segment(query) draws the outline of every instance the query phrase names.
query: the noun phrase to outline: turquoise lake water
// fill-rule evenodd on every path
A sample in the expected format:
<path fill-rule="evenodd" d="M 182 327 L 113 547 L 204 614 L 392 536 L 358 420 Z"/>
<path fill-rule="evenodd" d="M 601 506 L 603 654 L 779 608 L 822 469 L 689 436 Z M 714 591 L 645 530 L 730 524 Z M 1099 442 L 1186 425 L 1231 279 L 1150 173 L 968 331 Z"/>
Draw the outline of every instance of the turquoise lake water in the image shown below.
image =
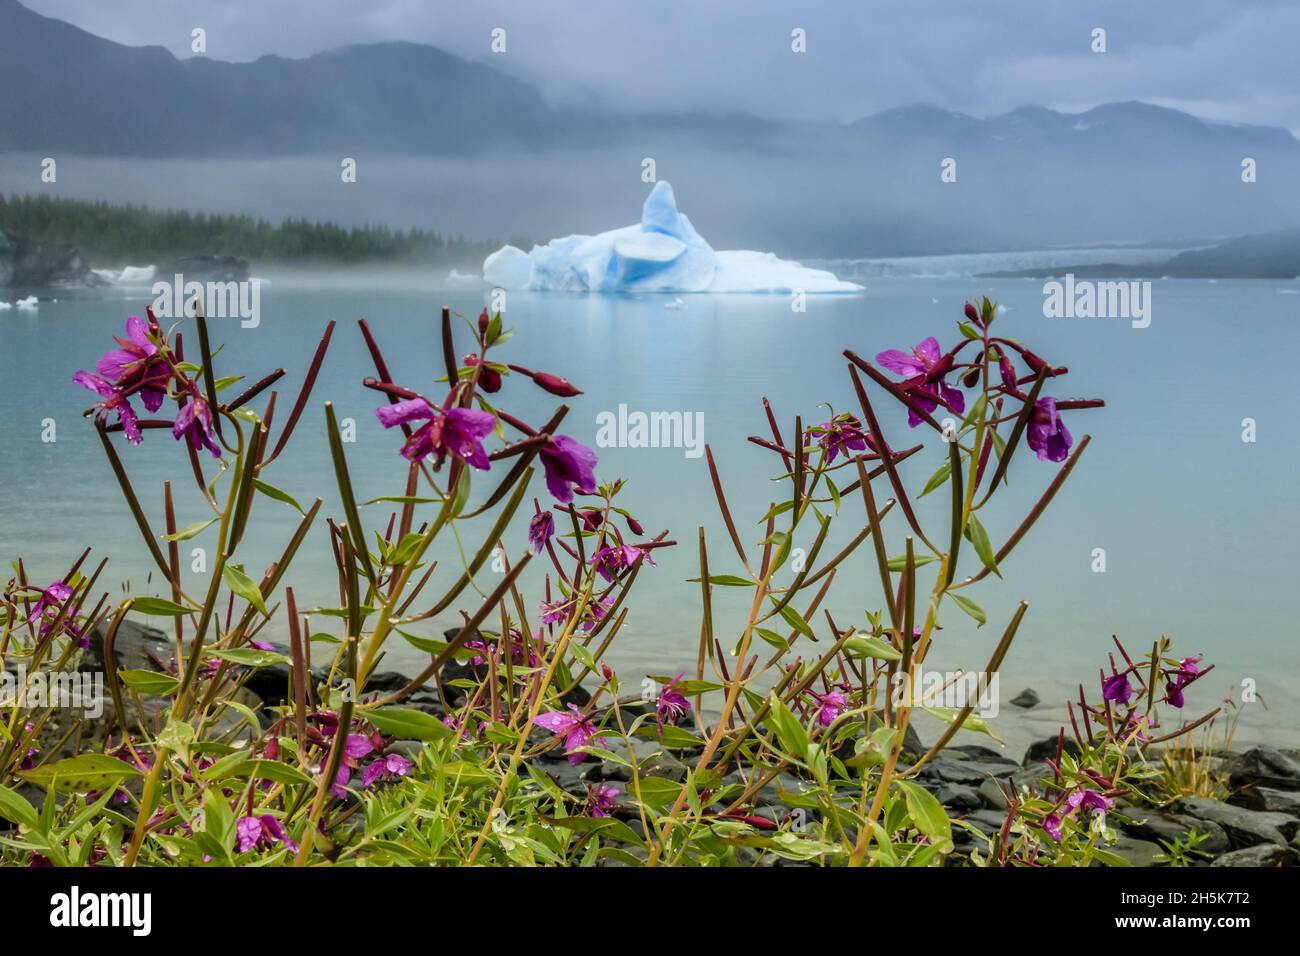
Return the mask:
<path fill-rule="evenodd" d="M 1011 746 L 1053 732 L 1064 714 L 1061 703 L 1079 681 L 1093 689 L 1115 633 L 1135 651 L 1168 633 L 1183 654 L 1203 653 L 1218 669 L 1189 693 L 1188 714 L 1199 714 L 1249 683 L 1269 705 L 1245 704 L 1239 738 L 1294 743 L 1300 656 L 1296 649 L 1300 398 L 1288 357 L 1300 354 L 1300 282 L 1176 280 L 1154 282 L 1152 325 L 1135 330 L 1126 319 L 1044 319 L 1041 280 L 900 278 L 873 280 L 863 296 L 811 298 L 802 315 L 782 296 L 682 296 L 611 297 L 511 293 L 506 322 L 517 330 L 506 357 L 569 377 L 584 390 L 561 430 L 595 446 L 598 413 L 629 410 L 700 412 L 745 539 L 757 543 L 777 468 L 773 457 L 744 438 L 768 434 L 760 398 L 769 397 L 788 436 L 796 413 L 811 423 L 855 404 L 841 349 L 869 356 L 887 348 L 909 348 L 930 333 L 951 345 L 964 299 L 986 293 L 1005 304 L 1000 330 L 1072 372 L 1051 388 L 1056 397 L 1105 397 L 1107 408 L 1066 414 L 1069 430 L 1094 441 L 1056 503 L 1002 567 L 1006 580 L 983 582 L 974 594 L 990 615 L 986 628 L 950 611 L 932 665 L 981 668 L 1018 599 L 1032 605 L 1002 675 L 1002 700 L 1031 685 L 1044 701 L 1028 713 L 1004 705 L 998 723 Z M 148 557 L 89 424 L 79 418 L 90 395 L 69 382 L 74 370 L 92 367 L 130 313 L 141 313 L 150 296 L 143 290 L 41 301 L 38 312 L 0 311 L 3 375 L 0 379 L 0 554 L 24 558 L 33 578 L 52 579 L 87 545 L 110 560 L 106 581 L 137 593 L 156 591 Z M 359 426 L 348 453 L 360 499 L 404 493 L 400 438 L 374 422 L 378 396 L 359 385 L 373 371 L 355 322 L 367 318 L 399 383 L 437 394 L 439 306 L 476 316 L 484 300 L 479 285 L 335 281 L 322 287 L 282 280 L 262 287 L 260 326 L 243 330 L 235 320 L 214 320 L 219 373 L 258 377 L 284 364 L 281 421 L 326 321 L 340 323 L 312 402 L 287 452 L 263 476 L 302 501 L 325 497 L 327 513 L 338 514 L 320 407 L 326 397 Z M 639 576 L 627 627 L 611 655 L 620 668 L 657 674 L 693 668 L 699 628 L 696 527 L 708 532 L 713 574 L 740 570 L 715 510 L 705 461 L 680 449 L 598 448 L 600 478 L 629 478 L 623 500 L 652 534 L 666 527 L 680 544 Z M 187 458 L 166 432 L 153 431 L 141 447 L 121 446 L 121 454 L 160 527 L 162 480 L 173 478 L 182 527 L 208 516 L 192 486 Z M 1058 468 L 1025 456 L 983 521 L 996 545 L 1009 533 Z M 865 549 L 844 564 L 827 604 L 839 623 L 862 623 L 863 609 L 879 607 L 878 581 Z M 241 556 L 251 572 L 273 560 L 298 519 L 287 505 L 263 501 Z M 288 579 L 307 603 L 336 604 L 325 534 L 311 535 Z M 499 397 L 501 406 L 537 424 L 548 416 L 557 400 L 517 379 Z M 715 613 L 724 645 L 733 639 L 749 603 L 743 594 L 721 593 Z M 933 446 L 903 466 L 911 491 L 918 493 L 945 453 Z M 860 529 L 861 504 L 846 503 L 828 548 Z M 905 414 L 885 411 L 884 425 L 894 445 L 908 444 Z M 439 548 L 440 578 L 458 573 L 451 539 Z M 422 655 L 394 645 L 387 664 L 410 667 Z M 941 528 L 947 498 L 940 493 L 922 503 Z M 524 548 L 522 520 L 506 536 L 513 553 Z M 525 577 L 530 602 L 541 597 L 540 573 Z M 367 516 L 372 529 L 387 524 L 387 512 L 374 505 Z M 901 551 L 903 524 L 893 521 L 890 553 Z M 43 420 L 55 420 L 57 441 L 42 442 Z M 475 525 L 463 537 L 471 551 L 487 526 Z M 1258 440 L 1243 442 L 1243 419 L 1254 419 Z M 1106 572 L 1091 570 L 1097 548 L 1105 549 Z M 425 629 L 437 632 L 457 620 L 450 612 Z M 212 544 L 206 534 L 185 545 Z"/>

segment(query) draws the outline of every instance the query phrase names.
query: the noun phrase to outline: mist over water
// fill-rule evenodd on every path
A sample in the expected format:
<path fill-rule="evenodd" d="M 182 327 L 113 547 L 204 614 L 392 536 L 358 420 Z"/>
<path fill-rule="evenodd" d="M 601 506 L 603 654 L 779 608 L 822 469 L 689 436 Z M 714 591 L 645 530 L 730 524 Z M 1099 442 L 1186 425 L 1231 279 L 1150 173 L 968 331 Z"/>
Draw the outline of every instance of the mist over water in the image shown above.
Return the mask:
<path fill-rule="evenodd" d="M 469 158 L 420 159 L 357 155 L 357 182 L 341 182 L 341 156 L 208 160 L 126 159 L 60 155 L 57 183 L 41 184 L 39 155 L 0 155 L 0 193 L 38 193 L 176 209 L 248 214 L 275 222 L 290 217 L 428 229 L 478 240 L 541 242 L 572 233 L 594 233 L 637 221 L 650 185 L 642 180 L 643 160 L 655 160 L 655 176 L 673 183 L 680 208 L 715 249 L 756 249 L 794 258 L 863 258 L 1022 250 L 1056 246 L 1224 236 L 1296 226 L 1300 184 L 1292 177 L 1271 175 L 1246 188 L 1237 178 L 1238 154 L 1214 149 L 1171 168 L 1119 149 L 1101 157 L 1044 156 L 1011 148 L 968 148 L 944 142 L 898 150 L 826 140 L 814 129 L 806 137 L 782 137 L 734 148 L 701 146 L 684 137 L 658 134 L 639 144 L 527 154 L 504 152 Z M 939 161 L 956 155 L 958 181 L 940 183 Z"/>

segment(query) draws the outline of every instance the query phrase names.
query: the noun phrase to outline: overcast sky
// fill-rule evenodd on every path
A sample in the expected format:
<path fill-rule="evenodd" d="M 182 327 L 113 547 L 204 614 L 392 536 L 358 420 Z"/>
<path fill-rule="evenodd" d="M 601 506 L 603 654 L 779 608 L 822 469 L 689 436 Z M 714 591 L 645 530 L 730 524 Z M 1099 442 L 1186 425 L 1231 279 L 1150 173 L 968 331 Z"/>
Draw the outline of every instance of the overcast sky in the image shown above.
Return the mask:
<path fill-rule="evenodd" d="M 786 0 L 198 0 L 23 0 L 28 6 L 124 44 L 158 44 L 189 57 L 191 29 L 203 26 L 212 58 L 246 61 L 268 53 L 297 57 L 351 43 L 400 40 L 432 44 L 467 58 L 490 63 L 531 81 L 557 102 L 579 100 L 635 109 L 728 108 L 771 116 L 852 119 L 890 107 L 923 101 L 983 116 L 1031 103 L 1072 111 L 1111 101 L 1142 99 L 1215 119 L 1283 126 L 1300 133 L 1300 1 L 1275 0 L 817 0 L 805 9 Z M 494 56 L 489 49 L 491 30 L 506 29 L 507 53 Z M 1107 53 L 1090 52 L 1091 30 L 1107 30 Z M 807 53 L 791 53 L 791 29 L 806 30 Z"/>

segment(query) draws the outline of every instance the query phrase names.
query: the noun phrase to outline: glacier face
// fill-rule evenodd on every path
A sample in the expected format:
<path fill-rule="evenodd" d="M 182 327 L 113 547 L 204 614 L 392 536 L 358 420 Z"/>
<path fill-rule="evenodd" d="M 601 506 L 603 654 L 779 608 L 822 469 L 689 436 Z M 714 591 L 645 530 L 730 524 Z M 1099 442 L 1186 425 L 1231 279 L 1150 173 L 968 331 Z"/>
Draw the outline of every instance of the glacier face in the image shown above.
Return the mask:
<path fill-rule="evenodd" d="M 655 184 L 644 204 L 640 223 L 590 236 L 577 235 L 556 239 L 527 253 L 513 246 L 505 246 L 485 259 L 484 278 L 489 284 L 510 290 L 600 292 L 788 293 L 798 290 L 810 293 L 850 293 L 862 291 L 862 286 L 840 280 L 827 271 L 808 268 L 768 253 L 745 251 L 715 251 L 693 228 L 688 217 L 678 211 L 672 187 L 666 180 Z"/>

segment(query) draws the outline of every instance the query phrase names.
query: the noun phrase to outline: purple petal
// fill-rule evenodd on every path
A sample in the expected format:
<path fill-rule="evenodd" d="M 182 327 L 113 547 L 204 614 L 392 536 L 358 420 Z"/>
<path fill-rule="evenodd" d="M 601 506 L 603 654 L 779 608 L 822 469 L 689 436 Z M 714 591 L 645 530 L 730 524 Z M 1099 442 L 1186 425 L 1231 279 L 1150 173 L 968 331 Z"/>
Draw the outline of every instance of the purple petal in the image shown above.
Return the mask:
<path fill-rule="evenodd" d="M 106 399 L 117 395 L 117 391 L 111 382 L 95 374 L 85 371 L 77 371 L 72 378 L 74 383 L 95 392 Z"/>
<path fill-rule="evenodd" d="M 926 369 L 916 357 L 896 349 L 892 349 L 877 354 L 876 359 L 877 363 L 888 370 L 900 375 L 911 377 L 925 373 Z"/>
<path fill-rule="evenodd" d="M 434 410 L 426 399 L 417 397 L 389 404 L 376 409 L 376 415 L 383 427 L 388 428 L 422 419 L 433 418 Z"/>
<path fill-rule="evenodd" d="M 924 364 L 924 368 L 928 369 L 937 363 L 940 357 L 940 347 L 936 338 L 932 336 L 925 339 L 917 345 L 914 351 L 917 358 Z"/>

